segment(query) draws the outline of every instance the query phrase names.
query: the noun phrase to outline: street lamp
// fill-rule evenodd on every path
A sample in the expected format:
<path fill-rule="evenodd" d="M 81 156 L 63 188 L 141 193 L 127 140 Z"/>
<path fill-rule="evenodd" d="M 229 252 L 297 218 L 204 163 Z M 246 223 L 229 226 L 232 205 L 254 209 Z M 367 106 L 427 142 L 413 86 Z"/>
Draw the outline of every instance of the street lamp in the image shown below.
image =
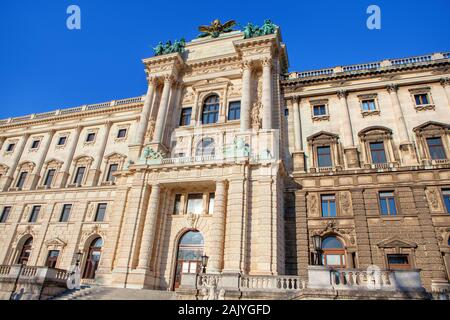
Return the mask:
<path fill-rule="evenodd" d="M 201 256 L 201 257 L 202 273 L 206 273 L 206 268 L 208 263 L 209 257 L 205 255 Z"/>
<path fill-rule="evenodd" d="M 76 266 L 78 267 L 80 263 L 81 258 L 83 253 L 82 253 L 80 249 L 76 254 L 77 259 L 76 260 Z"/>
<path fill-rule="evenodd" d="M 315 251 L 315 258 L 314 265 L 322 265 L 321 253 L 322 249 L 322 237 L 319 235 L 315 235 L 311 238 L 313 238 L 313 242 Z"/>

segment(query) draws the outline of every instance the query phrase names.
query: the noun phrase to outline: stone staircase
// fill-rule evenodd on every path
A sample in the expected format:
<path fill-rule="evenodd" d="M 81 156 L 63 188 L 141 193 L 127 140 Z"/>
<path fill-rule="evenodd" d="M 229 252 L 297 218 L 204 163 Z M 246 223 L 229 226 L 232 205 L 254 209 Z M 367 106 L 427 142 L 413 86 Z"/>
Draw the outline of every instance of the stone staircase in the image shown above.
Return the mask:
<path fill-rule="evenodd" d="M 95 286 L 82 286 L 80 290 L 69 290 L 59 295 L 52 298 L 51 300 L 176 300 L 176 296 L 174 292 L 170 291 L 149 290 L 143 289 L 135 289 L 115 288 L 100 286 Z"/>

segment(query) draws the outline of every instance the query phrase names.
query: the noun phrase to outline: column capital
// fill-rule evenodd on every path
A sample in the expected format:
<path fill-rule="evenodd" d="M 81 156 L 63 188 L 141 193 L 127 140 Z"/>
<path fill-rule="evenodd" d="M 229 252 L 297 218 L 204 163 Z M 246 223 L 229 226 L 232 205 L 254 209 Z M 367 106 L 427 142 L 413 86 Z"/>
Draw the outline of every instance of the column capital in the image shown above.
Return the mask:
<path fill-rule="evenodd" d="M 148 85 L 153 85 L 153 86 L 157 84 L 157 82 L 158 78 L 155 76 L 148 76 L 147 79 Z"/>
<path fill-rule="evenodd" d="M 252 70 L 254 65 L 254 64 L 252 60 L 244 60 L 243 62 L 242 60 L 241 66 L 243 70 Z"/>
<path fill-rule="evenodd" d="M 386 89 L 389 93 L 396 92 L 398 91 L 399 85 L 394 83 L 392 84 L 387 85 Z"/>
<path fill-rule="evenodd" d="M 299 104 L 302 98 L 302 97 L 298 95 L 293 95 L 295 96 L 288 97 L 287 100 L 289 100 L 293 103 L 297 103 Z"/>
<path fill-rule="evenodd" d="M 167 74 L 162 76 L 164 83 L 165 84 L 172 84 L 175 80 L 175 76 L 172 74 Z"/>
<path fill-rule="evenodd" d="M 264 57 L 266 58 L 262 58 L 261 61 L 263 67 L 272 67 L 272 65 L 273 59 L 269 57 Z"/>
<path fill-rule="evenodd" d="M 346 98 L 348 95 L 348 91 L 346 90 L 339 90 L 338 92 L 337 90 L 337 95 L 339 99 L 344 98 Z"/>
<path fill-rule="evenodd" d="M 440 80 L 440 84 L 444 87 L 449 85 L 450 83 L 450 79 L 447 77 L 442 78 Z"/>

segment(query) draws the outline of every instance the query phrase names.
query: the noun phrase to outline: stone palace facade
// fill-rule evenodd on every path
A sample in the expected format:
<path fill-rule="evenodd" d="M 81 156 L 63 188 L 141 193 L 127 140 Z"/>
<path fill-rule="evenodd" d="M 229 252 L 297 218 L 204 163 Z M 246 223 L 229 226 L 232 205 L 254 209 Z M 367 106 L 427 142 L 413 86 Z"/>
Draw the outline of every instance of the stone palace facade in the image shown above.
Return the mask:
<path fill-rule="evenodd" d="M 393 282 L 417 277 L 427 292 L 448 292 L 450 271 L 450 63 L 449 52 L 303 72 L 289 72 L 287 51 L 279 29 L 273 34 L 247 37 L 240 31 L 226 32 L 217 37 L 204 37 L 186 43 L 184 52 L 163 54 L 143 60 L 149 88 L 144 96 L 8 119 L 0 122 L 0 273 L 6 274 L 12 265 L 41 266 L 68 270 L 79 260 L 83 282 L 116 287 L 176 290 L 189 296 L 210 288 L 235 288 L 240 297 L 264 297 L 275 292 L 305 292 L 319 287 L 322 291 L 364 287 L 371 267 L 383 273 L 379 285 L 400 290 Z M 315 236 L 320 236 L 321 249 L 314 247 Z M 201 260 L 204 255 L 209 257 L 204 271 Z M 315 262 L 317 249 L 321 254 Z"/>

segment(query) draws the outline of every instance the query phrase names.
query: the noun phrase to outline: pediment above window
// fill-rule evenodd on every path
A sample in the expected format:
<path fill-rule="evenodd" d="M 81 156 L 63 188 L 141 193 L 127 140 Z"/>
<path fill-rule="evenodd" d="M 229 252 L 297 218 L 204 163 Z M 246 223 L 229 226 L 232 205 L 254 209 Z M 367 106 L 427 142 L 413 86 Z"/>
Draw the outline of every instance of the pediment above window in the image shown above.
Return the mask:
<path fill-rule="evenodd" d="M 8 172 L 9 168 L 9 167 L 3 164 L 0 164 L 0 173 L 1 175 L 5 175 Z"/>
<path fill-rule="evenodd" d="M 59 160 L 55 159 L 51 159 L 49 160 L 44 164 L 49 168 L 60 168 L 58 167 L 62 166 L 63 162 Z"/>
<path fill-rule="evenodd" d="M 323 131 L 321 131 L 308 137 L 306 140 L 312 144 L 325 144 L 336 143 L 339 138 L 340 137 L 336 134 L 331 133 Z"/>
<path fill-rule="evenodd" d="M 126 159 L 126 156 L 122 154 L 115 152 L 114 152 L 105 156 L 104 158 L 110 161 L 116 161 L 120 162 Z"/>
<path fill-rule="evenodd" d="M 378 248 L 417 248 L 417 243 L 401 239 L 397 237 L 392 237 L 387 239 L 380 241 L 382 242 L 377 243 Z"/>
<path fill-rule="evenodd" d="M 20 171 L 24 171 L 31 172 L 34 170 L 35 166 L 36 166 L 34 162 L 29 161 L 25 161 L 20 163 L 19 164 Z"/>
<path fill-rule="evenodd" d="M 382 140 L 391 138 L 392 134 L 392 130 L 386 127 L 380 126 L 374 126 L 363 129 L 358 134 L 358 136 L 363 140 Z"/>
<path fill-rule="evenodd" d="M 429 121 L 427 122 L 414 128 L 413 130 L 416 134 L 429 136 L 440 135 L 445 134 L 443 133 L 448 133 L 450 129 L 450 125 L 448 124 L 433 121 Z"/>
<path fill-rule="evenodd" d="M 56 238 L 51 239 L 46 241 L 45 244 L 48 247 L 64 248 L 67 244 L 67 243 L 60 239 L 56 237 Z"/>
<path fill-rule="evenodd" d="M 90 156 L 82 155 L 75 158 L 74 157 L 74 162 L 78 165 L 88 165 L 94 161 L 94 159 Z"/>

